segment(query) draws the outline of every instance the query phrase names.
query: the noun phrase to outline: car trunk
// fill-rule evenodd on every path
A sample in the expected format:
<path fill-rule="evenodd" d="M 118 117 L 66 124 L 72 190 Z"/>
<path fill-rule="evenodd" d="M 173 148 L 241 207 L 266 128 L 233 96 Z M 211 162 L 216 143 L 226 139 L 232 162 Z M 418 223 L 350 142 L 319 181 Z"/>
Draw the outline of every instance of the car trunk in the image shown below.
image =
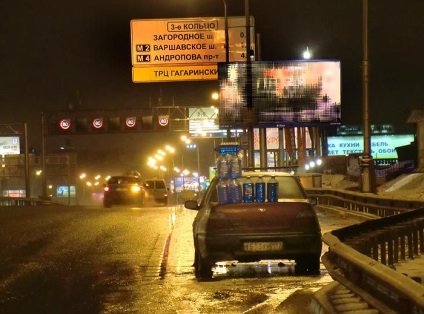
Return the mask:
<path fill-rule="evenodd" d="M 312 207 L 309 203 L 302 201 L 294 201 L 276 202 L 252 203 L 242 203 L 221 205 L 217 205 L 212 208 L 208 224 L 208 231 L 211 232 L 227 231 L 234 230 L 238 232 L 254 232 L 290 230 L 290 232 L 300 232 L 307 229 L 309 233 L 319 229 L 318 221 Z"/>

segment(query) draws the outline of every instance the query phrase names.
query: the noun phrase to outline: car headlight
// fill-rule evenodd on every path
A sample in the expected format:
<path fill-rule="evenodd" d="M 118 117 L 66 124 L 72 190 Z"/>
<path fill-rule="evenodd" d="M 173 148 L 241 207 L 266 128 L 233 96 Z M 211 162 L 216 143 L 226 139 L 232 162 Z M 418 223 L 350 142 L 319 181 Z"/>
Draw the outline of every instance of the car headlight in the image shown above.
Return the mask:
<path fill-rule="evenodd" d="M 134 185 L 131 187 L 131 191 L 134 193 L 136 193 L 140 192 L 141 189 L 140 186 L 136 185 Z"/>

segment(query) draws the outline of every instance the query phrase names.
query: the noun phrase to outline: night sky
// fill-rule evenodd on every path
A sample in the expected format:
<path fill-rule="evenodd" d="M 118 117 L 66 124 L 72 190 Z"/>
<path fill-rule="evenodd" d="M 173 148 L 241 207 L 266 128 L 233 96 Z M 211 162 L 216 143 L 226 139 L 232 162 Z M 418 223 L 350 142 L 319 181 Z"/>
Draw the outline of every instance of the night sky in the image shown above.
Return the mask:
<path fill-rule="evenodd" d="M 76 0 L 70 1 L 32 0 L 8 1 L 0 3 L 0 69 L 1 73 L 0 94 L 0 123 L 28 122 L 29 126 L 31 146 L 39 146 L 40 111 L 64 110 L 70 102 L 77 103 L 76 109 L 149 107 L 157 105 L 160 97 L 163 105 L 196 106 L 210 105 L 210 93 L 217 88 L 217 82 L 167 83 L 134 84 L 131 76 L 130 19 L 173 18 L 223 16 L 223 0 Z M 342 69 L 342 116 L 344 124 L 362 124 L 362 0 L 262 0 L 250 0 L 250 12 L 255 18 L 256 32 L 260 34 L 262 42 L 262 60 L 300 60 L 302 52 L 307 46 L 315 59 L 340 59 Z M 399 133 L 411 132 L 414 126 L 405 124 L 410 110 L 416 108 L 423 108 L 424 64 L 422 60 L 424 25 L 424 0 L 395 1 L 391 0 L 369 0 L 370 121 L 374 124 L 393 124 Z M 229 16 L 244 16 L 244 0 L 227 0 Z"/>

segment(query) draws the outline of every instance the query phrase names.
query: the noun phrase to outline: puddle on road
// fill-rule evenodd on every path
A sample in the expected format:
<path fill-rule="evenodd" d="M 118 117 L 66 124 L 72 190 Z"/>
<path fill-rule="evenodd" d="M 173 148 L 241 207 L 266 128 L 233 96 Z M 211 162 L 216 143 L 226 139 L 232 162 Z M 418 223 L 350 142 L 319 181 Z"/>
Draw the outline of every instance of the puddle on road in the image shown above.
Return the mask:
<path fill-rule="evenodd" d="M 214 278 L 235 277 L 245 277 L 268 276 L 280 276 L 284 275 L 286 276 L 295 275 L 295 263 L 291 261 L 281 260 L 283 261 L 265 261 L 258 263 L 243 263 L 233 262 L 217 263 L 214 269 Z"/>

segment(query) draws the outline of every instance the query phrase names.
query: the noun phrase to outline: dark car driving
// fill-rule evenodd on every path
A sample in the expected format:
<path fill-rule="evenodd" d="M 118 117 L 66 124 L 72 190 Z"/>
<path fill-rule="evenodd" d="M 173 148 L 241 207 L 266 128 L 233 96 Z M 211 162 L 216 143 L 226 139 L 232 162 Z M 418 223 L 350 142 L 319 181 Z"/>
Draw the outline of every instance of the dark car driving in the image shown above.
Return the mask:
<path fill-rule="evenodd" d="M 296 260 L 296 273 L 303 274 L 319 274 L 320 258 L 322 246 L 320 226 L 311 202 L 308 198 L 298 178 L 290 174 L 281 172 L 245 172 L 238 180 L 242 185 L 249 176 L 251 181 L 256 182 L 261 175 L 266 184 L 274 176 L 278 183 L 278 201 L 270 202 L 233 203 L 220 205 L 218 197 L 217 188 L 219 180 L 215 177 L 208 188 L 200 204 L 195 200 L 185 201 L 185 208 L 199 211 L 193 223 L 193 232 L 195 251 L 195 275 L 198 280 L 207 280 L 213 276 L 212 268 L 216 262 L 230 261 L 249 262 L 254 262 L 262 260 L 278 260 L 283 259 Z"/>
<path fill-rule="evenodd" d="M 145 190 L 142 182 L 140 178 L 136 176 L 128 175 L 124 175 L 122 176 L 112 176 L 103 187 L 104 198 L 103 199 L 103 205 L 105 208 L 109 208 L 113 205 L 127 205 L 131 204 L 140 206 L 144 206 L 145 202 Z"/>

